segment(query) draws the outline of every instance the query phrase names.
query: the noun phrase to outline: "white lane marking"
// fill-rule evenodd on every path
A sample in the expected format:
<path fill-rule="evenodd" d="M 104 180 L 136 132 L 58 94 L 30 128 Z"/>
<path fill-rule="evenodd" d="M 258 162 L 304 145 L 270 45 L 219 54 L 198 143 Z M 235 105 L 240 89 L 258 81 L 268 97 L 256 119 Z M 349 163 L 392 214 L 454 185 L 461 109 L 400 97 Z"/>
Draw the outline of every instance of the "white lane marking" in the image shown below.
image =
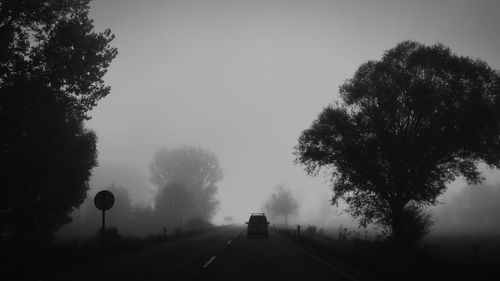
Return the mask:
<path fill-rule="evenodd" d="M 214 259 L 215 261 L 216 256 L 212 256 L 203 266 L 203 268 L 207 268 L 213 261 Z"/>
<path fill-rule="evenodd" d="M 225 244 L 228 245 L 235 239 L 240 235 L 243 230 L 239 231 L 241 232 L 237 232 L 239 233 L 234 236 L 236 237 L 234 237 Z"/>
<path fill-rule="evenodd" d="M 219 251 L 217 254 L 221 253 L 225 248 L 228 245 L 236 238 L 240 235 L 243 230 L 243 228 L 237 235 L 232 238 L 234 239 L 232 239 L 226 243 L 226 245 L 220 250 Z M 203 268 L 207 268 L 213 261 L 216 257 L 217 256 L 213 256 L 201 267 Z"/>

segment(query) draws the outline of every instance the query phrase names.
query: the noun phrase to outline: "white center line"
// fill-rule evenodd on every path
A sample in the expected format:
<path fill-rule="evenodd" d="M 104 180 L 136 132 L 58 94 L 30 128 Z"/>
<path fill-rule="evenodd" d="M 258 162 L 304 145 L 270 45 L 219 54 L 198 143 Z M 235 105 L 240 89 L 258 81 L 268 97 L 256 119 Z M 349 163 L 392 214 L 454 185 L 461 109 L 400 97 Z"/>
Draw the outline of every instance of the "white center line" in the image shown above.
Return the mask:
<path fill-rule="evenodd" d="M 226 244 L 217 254 L 221 253 L 225 248 L 225 246 L 230 245 L 233 240 L 238 237 L 243 230 L 241 230 L 237 235 L 233 237 L 233 239 L 229 240 Z M 207 268 L 213 261 L 216 257 L 216 255 L 212 256 L 202 267 L 203 268 Z"/>
<path fill-rule="evenodd" d="M 213 260 L 215 260 L 216 256 L 212 256 L 203 266 L 203 268 L 207 268 L 210 264 L 211 262 L 212 264 Z"/>

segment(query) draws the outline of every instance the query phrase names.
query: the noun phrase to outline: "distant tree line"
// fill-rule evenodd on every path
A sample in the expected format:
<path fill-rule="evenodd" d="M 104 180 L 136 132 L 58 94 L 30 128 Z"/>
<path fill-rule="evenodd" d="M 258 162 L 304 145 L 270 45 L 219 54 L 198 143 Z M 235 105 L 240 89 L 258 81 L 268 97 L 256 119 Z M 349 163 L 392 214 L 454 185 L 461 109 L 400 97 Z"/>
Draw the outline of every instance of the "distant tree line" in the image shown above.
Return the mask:
<path fill-rule="evenodd" d="M 150 166 L 151 170 L 151 179 L 158 187 L 153 206 L 139 206 L 132 203 L 127 187 L 112 185 L 105 188 L 115 194 L 115 204 L 107 213 L 107 226 L 117 228 L 120 234 L 139 236 L 144 236 L 152 234 L 167 233 L 199 229 L 211 226 L 211 219 L 218 209 L 219 201 L 215 198 L 217 191 L 216 183 L 222 179 L 222 169 L 215 154 L 203 148 L 186 146 L 178 148 L 159 150 Z M 62 230 L 61 236 L 89 236 L 97 234 L 100 226 L 101 214 L 94 205 L 93 198 L 89 197 L 79 209 L 72 214 L 73 222 Z"/>

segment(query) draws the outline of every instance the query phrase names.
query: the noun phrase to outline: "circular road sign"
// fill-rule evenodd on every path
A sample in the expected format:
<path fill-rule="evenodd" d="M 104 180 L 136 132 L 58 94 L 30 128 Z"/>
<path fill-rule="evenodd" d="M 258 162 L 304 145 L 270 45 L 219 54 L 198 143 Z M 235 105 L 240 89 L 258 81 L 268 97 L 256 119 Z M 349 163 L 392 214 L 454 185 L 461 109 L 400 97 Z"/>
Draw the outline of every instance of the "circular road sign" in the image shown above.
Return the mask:
<path fill-rule="evenodd" d="M 104 190 L 102 190 L 95 195 L 94 202 L 95 206 L 100 210 L 105 211 L 110 209 L 113 205 L 115 200 L 113 195 L 110 191 Z"/>

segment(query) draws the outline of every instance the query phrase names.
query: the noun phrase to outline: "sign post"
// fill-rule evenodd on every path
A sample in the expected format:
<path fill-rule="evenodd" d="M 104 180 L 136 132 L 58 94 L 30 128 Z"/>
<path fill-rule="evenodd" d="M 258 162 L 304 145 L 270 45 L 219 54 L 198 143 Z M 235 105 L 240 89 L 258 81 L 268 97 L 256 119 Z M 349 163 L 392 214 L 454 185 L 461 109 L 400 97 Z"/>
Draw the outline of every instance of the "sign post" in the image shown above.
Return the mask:
<path fill-rule="evenodd" d="M 115 200 L 113 195 L 110 191 L 104 190 L 102 190 L 96 194 L 94 199 L 94 203 L 97 208 L 102 211 L 102 220 L 101 233 L 101 237 L 103 245 L 104 245 L 105 235 L 105 211 L 110 209 L 113 205 Z"/>

